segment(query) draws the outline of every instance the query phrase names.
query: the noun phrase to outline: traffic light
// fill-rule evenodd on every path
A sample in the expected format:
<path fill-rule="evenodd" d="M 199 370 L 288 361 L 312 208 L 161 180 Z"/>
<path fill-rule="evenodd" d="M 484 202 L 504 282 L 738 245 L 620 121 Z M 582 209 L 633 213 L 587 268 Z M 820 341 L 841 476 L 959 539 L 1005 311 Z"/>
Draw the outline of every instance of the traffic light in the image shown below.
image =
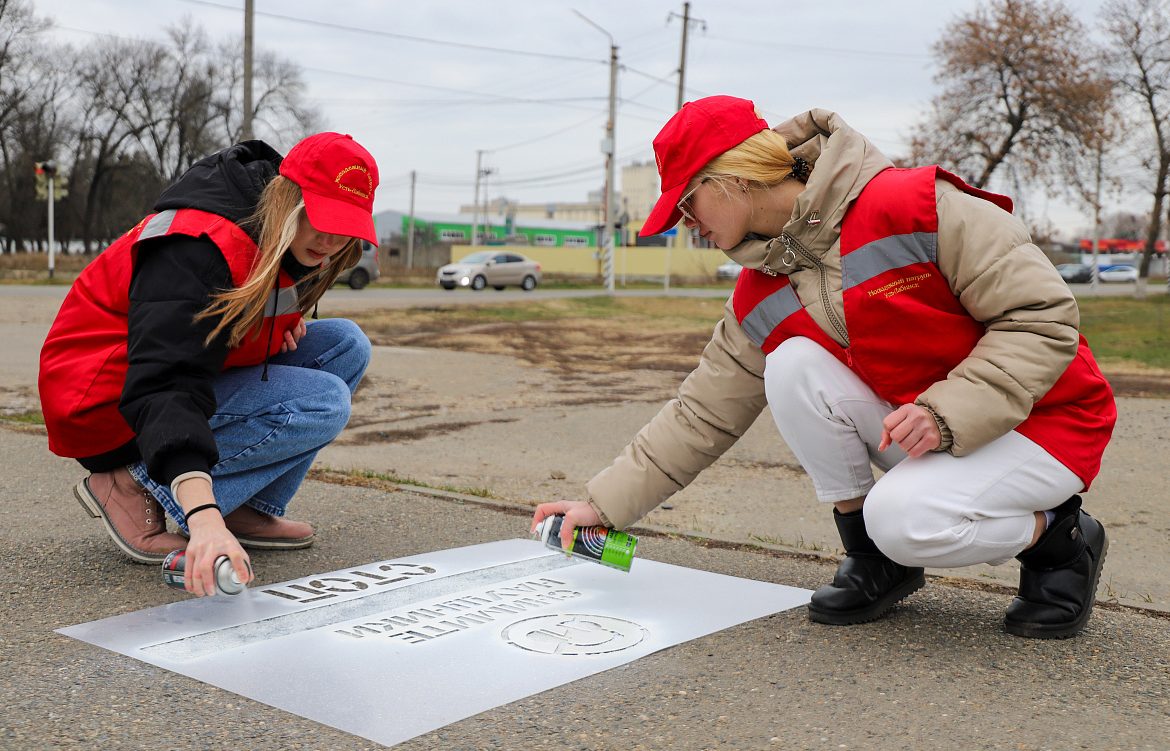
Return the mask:
<path fill-rule="evenodd" d="M 35 192 L 37 200 L 48 200 L 48 180 L 57 176 L 58 168 L 54 160 L 34 162 L 36 179 L 35 184 Z M 66 186 L 55 181 L 54 188 L 54 200 L 61 200 L 65 198 L 68 192 Z"/>

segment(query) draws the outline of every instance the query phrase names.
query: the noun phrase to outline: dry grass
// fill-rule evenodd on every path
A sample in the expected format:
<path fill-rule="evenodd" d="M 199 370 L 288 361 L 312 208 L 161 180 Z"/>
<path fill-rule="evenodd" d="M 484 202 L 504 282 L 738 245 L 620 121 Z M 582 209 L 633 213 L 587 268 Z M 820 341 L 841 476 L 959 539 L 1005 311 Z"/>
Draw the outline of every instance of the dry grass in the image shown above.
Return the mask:
<path fill-rule="evenodd" d="M 424 308 L 359 315 L 357 321 L 377 345 L 429 347 L 514 357 L 533 365 L 568 373 L 608 373 L 637 370 L 655 370 L 685 373 L 693 369 L 716 321 L 723 315 L 721 299 L 596 297 L 470 308 Z"/>
<path fill-rule="evenodd" d="M 574 376 L 649 370 L 686 374 L 694 368 L 716 322 L 722 317 L 723 300 L 712 298 L 614 298 L 600 296 L 517 304 L 459 308 L 421 308 L 361 315 L 358 321 L 377 345 L 429 347 L 514 357 L 532 365 Z M 1084 331 L 1116 392 L 1124 396 L 1170 397 L 1170 296 L 1158 295 L 1141 301 L 1130 298 L 1099 298 L 1080 301 Z"/>

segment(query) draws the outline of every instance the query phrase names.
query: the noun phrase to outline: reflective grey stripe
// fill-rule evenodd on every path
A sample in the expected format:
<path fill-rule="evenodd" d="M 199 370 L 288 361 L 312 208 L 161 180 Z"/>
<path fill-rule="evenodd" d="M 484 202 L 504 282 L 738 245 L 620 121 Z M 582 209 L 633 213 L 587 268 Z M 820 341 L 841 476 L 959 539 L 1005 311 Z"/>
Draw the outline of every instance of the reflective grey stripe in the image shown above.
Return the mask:
<path fill-rule="evenodd" d="M 171 225 L 177 214 L 177 210 L 167 210 L 157 214 L 150 219 L 145 226 L 139 236 L 140 240 L 167 234 Z"/>
<path fill-rule="evenodd" d="M 761 301 L 744 319 L 741 324 L 748 337 L 758 346 L 762 347 L 766 339 L 779 324 L 790 315 L 796 312 L 803 307 L 790 285 L 786 285 Z"/>
<path fill-rule="evenodd" d="M 843 291 L 865 282 L 884 272 L 918 263 L 936 262 L 937 233 L 918 232 L 881 238 L 842 256 L 842 275 Z"/>
<path fill-rule="evenodd" d="M 274 315 L 284 315 L 298 311 L 298 302 L 297 287 L 294 285 L 274 290 L 270 293 L 265 306 L 265 317 L 270 317 Z"/>

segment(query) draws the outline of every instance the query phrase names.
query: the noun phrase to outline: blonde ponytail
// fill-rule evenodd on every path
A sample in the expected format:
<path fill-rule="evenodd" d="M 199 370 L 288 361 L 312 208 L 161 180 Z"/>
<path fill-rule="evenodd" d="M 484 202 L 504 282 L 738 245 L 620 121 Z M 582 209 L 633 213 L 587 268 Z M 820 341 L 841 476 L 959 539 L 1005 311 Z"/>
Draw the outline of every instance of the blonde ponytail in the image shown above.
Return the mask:
<path fill-rule="evenodd" d="M 778 184 L 792 176 L 795 163 L 784 138 L 773 130 L 765 129 L 711 160 L 692 178 L 691 185 L 696 185 L 700 181 L 711 181 L 717 183 L 727 193 L 727 184 L 736 179 L 758 188 L 768 188 Z"/>

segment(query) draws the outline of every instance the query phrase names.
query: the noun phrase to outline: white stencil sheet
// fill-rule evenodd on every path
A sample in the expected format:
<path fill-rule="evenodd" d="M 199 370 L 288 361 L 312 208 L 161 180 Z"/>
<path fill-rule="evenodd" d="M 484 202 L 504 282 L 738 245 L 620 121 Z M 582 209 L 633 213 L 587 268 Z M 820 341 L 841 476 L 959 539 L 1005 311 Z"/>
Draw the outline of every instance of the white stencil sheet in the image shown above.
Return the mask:
<path fill-rule="evenodd" d="M 811 591 L 636 559 L 629 574 L 564 556 L 530 540 L 509 540 L 372 563 L 272 585 L 257 585 L 239 595 L 188 600 L 61 629 L 57 632 L 204 682 L 382 744 L 392 745 L 483 711 L 618 666 L 667 647 L 751 620 L 807 604 Z"/>

